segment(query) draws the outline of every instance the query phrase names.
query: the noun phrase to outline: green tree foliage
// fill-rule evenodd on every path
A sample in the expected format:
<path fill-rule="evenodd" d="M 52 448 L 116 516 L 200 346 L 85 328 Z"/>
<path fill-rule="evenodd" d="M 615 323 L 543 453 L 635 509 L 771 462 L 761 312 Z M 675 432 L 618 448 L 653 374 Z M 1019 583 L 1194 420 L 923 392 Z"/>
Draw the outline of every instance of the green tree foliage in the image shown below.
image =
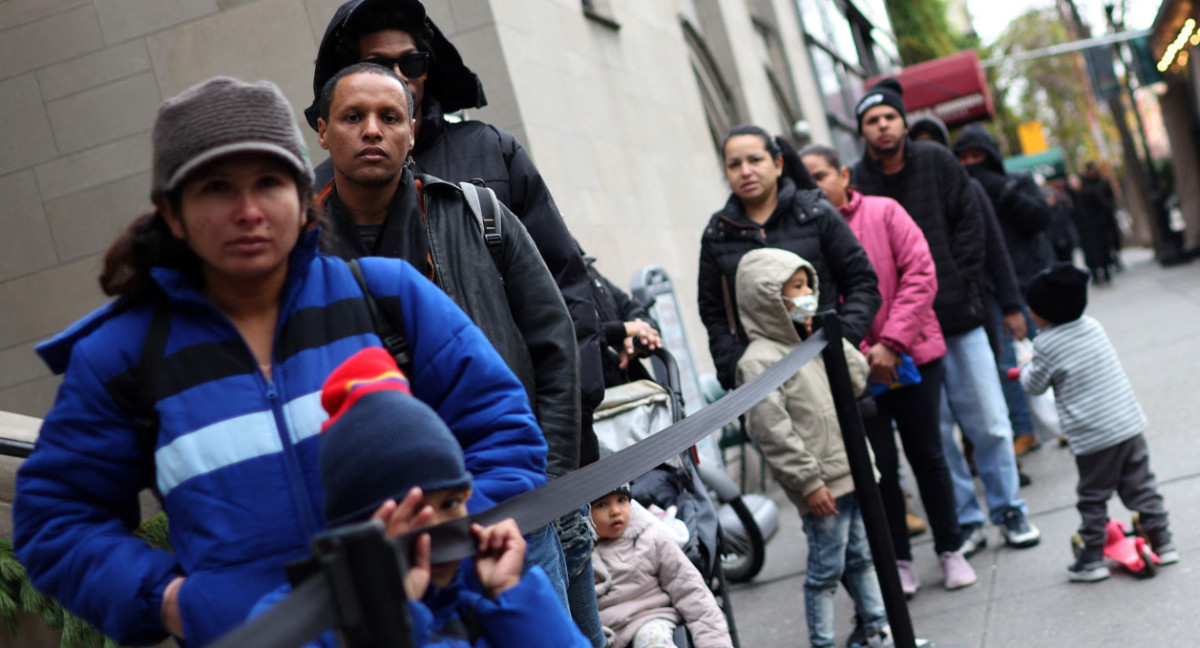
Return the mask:
<path fill-rule="evenodd" d="M 35 615 L 51 630 L 62 630 L 61 648 L 121 648 L 117 643 L 83 621 L 62 609 L 57 602 L 36 590 L 29 581 L 24 568 L 14 555 L 10 541 L 0 539 L 0 627 L 0 636 L 16 636 L 19 631 L 18 613 L 23 612 Z M 160 514 L 142 523 L 134 533 L 152 546 L 169 550 L 166 515 Z"/>
<path fill-rule="evenodd" d="M 1108 115 L 1099 111 L 1091 96 L 1091 88 L 1085 62 L 1079 53 L 1071 53 L 1016 62 L 1006 62 L 987 70 L 997 114 L 992 128 L 1006 156 L 1023 154 L 1017 134 L 1017 124 L 1035 120 L 1042 121 L 1050 147 L 1060 146 L 1066 155 L 1069 167 L 1078 167 L 1083 160 L 1097 158 L 1097 149 L 1087 117 L 1089 113 L 1099 120 L 1106 134 L 1114 131 Z M 1071 41 L 1070 33 L 1054 9 L 1031 9 L 1015 19 L 996 40 L 980 54 L 983 59 L 1000 58 Z"/>
<path fill-rule="evenodd" d="M 952 30 L 946 17 L 947 11 L 945 0 L 885 0 L 888 16 L 898 43 L 899 52 L 906 66 L 950 55 L 973 45 L 969 37 L 958 35 Z"/>

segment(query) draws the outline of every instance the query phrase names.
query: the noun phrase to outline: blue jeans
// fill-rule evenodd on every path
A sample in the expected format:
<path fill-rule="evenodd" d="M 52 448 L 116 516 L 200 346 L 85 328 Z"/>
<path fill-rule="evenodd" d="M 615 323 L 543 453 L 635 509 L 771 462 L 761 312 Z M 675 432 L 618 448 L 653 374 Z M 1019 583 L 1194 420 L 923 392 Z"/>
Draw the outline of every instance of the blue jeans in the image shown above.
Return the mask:
<path fill-rule="evenodd" d="M 801 516 L 808 544 L 807 574 L 804 586 L 806 614 L 811 646 L 815 648 L 835 648 L 834 599 L 839 581 L 844 582 L 855 604 L 856 610 L 869 636 L 888 624 L 885 609 L 856 495 L 851 492 L 836 499 L 837 516 L 816 516 L 810 513 Z"/>
<path fill-rule="evenodd" d="M 999 333 L 1000 353 L 996 358 L 1002 387 L 1009 414 L 1009 418 L 1014 437 L 1034 435 L 1035 431 L 1027 400 L 1019 382 L 1007 379 L 1007 371 L 1018 365 L 1012 338 L 1003 330 L 1003 312 L 998 303 L 992 300 Z M 1026 322 L 1029 340 L 1036 336 L 1037 329 L 1023 304 L 1022 313 Z"/>
<path fill-rule="evenodd" d="M 527 545 L 524 568 L 526 572 L 534 565 L 540 565 L 546 573 L 564 609 L 570 611 L 567 592 L 567 584 L 568 580 L 566 562 L 563 549 L 555 526 L 551 524 L 524 535 Z"/>
<path fill-rule="evenodd" d="M 590 521 L 589 507 L 585 506 L 577 511 L 561 517 L 555 522 L 563 550 L 569 582 L 567 591 L 570 611 L 575 623 L 596 648 L 605 648 L 607 641 L 602 628 L 595 591 L 591 557 L 594 546 L 594 534 Z"/>
<path fill-rule="evenodd" d="M 966 333 L 946 337 L 947 352 L 943 360 L 945 374 L 941 405 L 942 411 L 940 425 L 943 448 L 953 483 L 960 525 L 983 523 L 984 519 L 969 468 L 953 433 L 955 422 L 974 447 L 974 460 L 980 478 L 984 485 L 990 519 L 998 524 L 1008 509 L 1016 507 L 1024 514 L 1027 506 L 1018 496 L 1019 483 L 1013 446 L 1012 431 L 994 357 L 983 328 L 978 327 Z"/>

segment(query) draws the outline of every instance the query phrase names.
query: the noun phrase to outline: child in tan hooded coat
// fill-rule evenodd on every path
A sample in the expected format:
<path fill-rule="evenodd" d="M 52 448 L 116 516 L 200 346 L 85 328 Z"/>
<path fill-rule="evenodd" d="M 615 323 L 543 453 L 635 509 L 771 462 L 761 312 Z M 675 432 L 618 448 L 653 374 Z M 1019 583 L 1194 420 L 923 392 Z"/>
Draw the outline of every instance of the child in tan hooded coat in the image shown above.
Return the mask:
<path fill-rule="evenodd" d="M 804 594 L 811 646 L 827 648 L 834 647 L 834 594 L 843 575 L 868 637 L 868 645 L 891 645 L 890 631 L 861 516 L 829 384 L 820 355 L 748 412 L 747 432 L 761 450 L 776 477 L 801 514 L 809 551 Z M 817 274 L 809 262 L 785 249 L 765 248 L 748 252 L 739 263 L 736 280 L 739 314 L 750 341 L 737 366 L 738 385 L 747 382 L 787 355 L 811 334 L 811 319 L 817 304 Z M 864 357 L 852 344 L 842 341 L 855 392 L 864 390 L 869 366 Z"/>

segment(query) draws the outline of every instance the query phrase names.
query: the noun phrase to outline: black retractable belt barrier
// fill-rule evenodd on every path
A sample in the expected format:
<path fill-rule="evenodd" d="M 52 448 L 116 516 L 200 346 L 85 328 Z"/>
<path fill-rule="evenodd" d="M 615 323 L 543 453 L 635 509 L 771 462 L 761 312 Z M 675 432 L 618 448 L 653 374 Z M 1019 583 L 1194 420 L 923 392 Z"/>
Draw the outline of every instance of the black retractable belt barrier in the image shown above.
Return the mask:
<path fill-rule="evenodd" d="M 784 383 L 826 347 L 826 335 L 819 330 L 797 348 L 755 378 L 713 403 L 667 428 L 619 452 L 477 514 L 386 541 L 379 526 L 367 532 L 366 525 L 333 531 L 314 538 L 315 558 L 310 560 L 303 571 L 315 574 L 299 585 L 294 593 L 270 611 L 211 644 L 211 648 L 296 648 L 314 639 L 331 626 L 337 626 L 347 641 L 354 639 L 346 634 L 348 622 L 381 623 L 403 622 L 403 628 L 397 625 L 381 626 L 384 632 L 400 634 L 409 642 L 407 610 L 403 619 L 357 618 L 368 599 L 386 603 L 394 618 L 404 602 L 403 587 L 398 589 L 389 565 L 389 578 L 370 578 L 371 562 L 350 560 L 348 554 L 378 542 L 388 546 L 385 560 L 398 563 L 402 571 L 408 562 L 407 546 L 420 534 L 430 533 L 432 541 L 432 564 L 448 562 L 474 556 L 477 544 L 470 532 L 470 524 L 490 525 L 511 517 L 525 533 L 539 528 L 647 472 L 735 420 Z M 362 646 L 399 647 L 410 643 L 347 643 L 354 648 Z M 352 588 L 338 584 L 347 579 L 369 578 L 374 583 L 364 586 L 356 582 Z M 349 534 L 362 534 L 353 541 L 337 539 Z M 340 599 L 352 590 L 353 600 L 348 604 Z M 323 601 L 325 606 L 318 612 L 314 609 Z"/>
<path fill-rule="evenodd" d="M 21 458 L 27 458 L 33 450 L 34 444 L 27 442 L 14 439 L 0 438 L 0 455 Z"/>
<path fill-rule="evenodd" d="M 841 323 L 835 312 L 825 311 L 816 316 L 827 341 L 823 356 L 856 492 L 896 648 L 915 648 L 915 638 L 907 605 L 900 581 L 893 547 L 880 493 L 875 479 L 874 466 L 868 450 L 865 434 L 842 345 Z"/>

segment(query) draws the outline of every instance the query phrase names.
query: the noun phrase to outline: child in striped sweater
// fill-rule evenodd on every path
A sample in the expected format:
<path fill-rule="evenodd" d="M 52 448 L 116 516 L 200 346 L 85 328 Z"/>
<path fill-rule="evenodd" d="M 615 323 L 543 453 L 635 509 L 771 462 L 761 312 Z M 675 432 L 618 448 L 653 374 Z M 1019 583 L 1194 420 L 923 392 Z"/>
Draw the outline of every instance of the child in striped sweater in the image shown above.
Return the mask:
<path fill-rule="evenodd" d="M 1169 530 L 1167 512 L 1149 463 L 1149 450 L 1143 433 L 1148 423 L 1107 335 L 1097 320 L 1083 314 L 1087 300 L 1088 274 L 1067 263 L 1060 263 L 1037 275 L 1028 286 L 1026 298 L 1031 315 L 1040 332 L 1033 344 L 1035 353 L 1021 364 L 1020 381 L 1025 392 L 1037 396 L 1053 386 L 1060 423 L 1078 467 L 1077 506 L 1082 518 L 1079 535 L 1084 542 L 1068 572 L 1071 581 L 1095 582 L 1110 576 L 1103 557 L 1107 520 L 1107 501 L 1116 490 L 1126 507 L 1139 514 L 1141 528 L 1163 565 L 1178 562 L 1178 553 Z"/>

